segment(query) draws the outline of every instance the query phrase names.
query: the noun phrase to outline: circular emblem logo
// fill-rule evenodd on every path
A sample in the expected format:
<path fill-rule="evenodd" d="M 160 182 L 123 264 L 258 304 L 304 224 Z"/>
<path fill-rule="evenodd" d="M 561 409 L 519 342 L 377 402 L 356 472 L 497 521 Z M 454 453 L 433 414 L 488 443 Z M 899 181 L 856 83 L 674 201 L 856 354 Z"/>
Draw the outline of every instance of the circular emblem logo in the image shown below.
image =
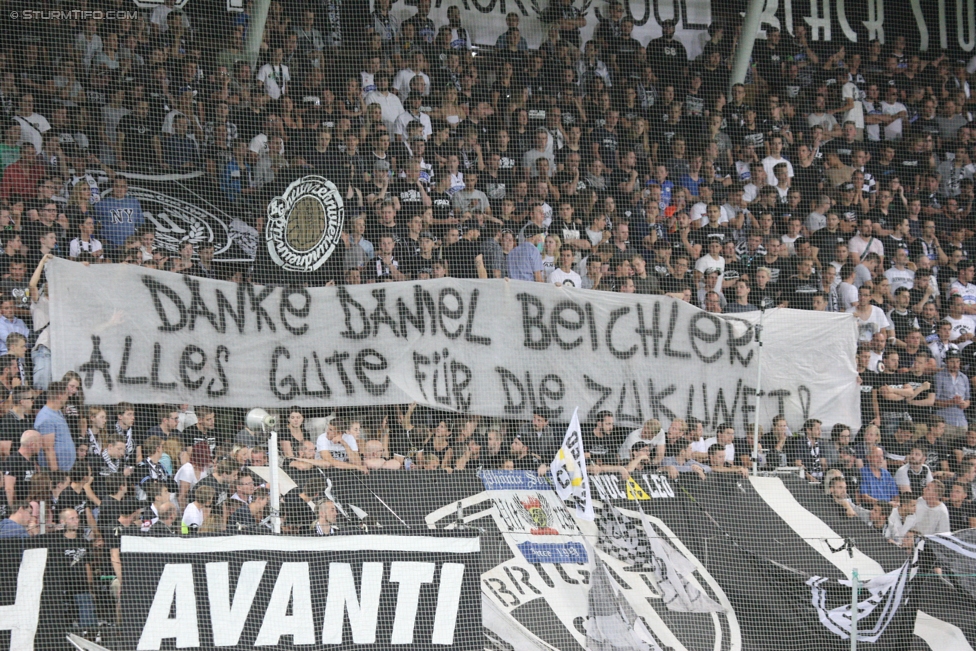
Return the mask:
<path fill-rule="evenodd" d="M 334 184 L 323 177 L 310 175 L 292 182 L 286 189 L 281 197 L 276 197 L 269 203 L 266 230 L 267 245 L 270 256 L 277 265 L 289 271 L 311 272 L 322 266 L 332 254 L 340 239 L 344 217 L 343 201 L 340 193 Z"/>

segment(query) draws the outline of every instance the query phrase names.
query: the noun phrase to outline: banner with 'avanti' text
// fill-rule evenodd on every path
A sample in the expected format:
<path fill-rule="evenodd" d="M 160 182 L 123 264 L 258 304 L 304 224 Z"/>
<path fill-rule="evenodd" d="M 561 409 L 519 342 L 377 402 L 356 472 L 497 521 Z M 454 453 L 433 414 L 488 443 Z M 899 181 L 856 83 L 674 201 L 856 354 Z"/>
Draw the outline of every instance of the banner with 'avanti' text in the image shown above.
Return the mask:
<path fill-rule="evenodd" d="M 171 402 L 245 408 L 419 403 L 456 412 L 527 420 L 539 406 L 551 410 L 556 420 L 567 421 L 577 405 L 584 419 L 604 408 L 628 425 L 654 417 L 666 424 L 675 418 L 697 417 L 711 425 L 728 421 L 741 431 L 755 418 L 758 357 L 755 330 L 760 314 L 715 315 L 669 297 L 617 294 L 514 281 L 452 279 L 341 287 L 267 287 L 210 280 L 122 265 L 85 266 L 55 259 L 48 266 L 54 376 L 73 369 L 83 376 L 87 401 L 96 404 Z M 761 423 L 782 412 L 795 428 L 809 416 L 858 427 L 860 419 L 855 367 L 856 326 L 852 316 L 779 309 L 765 313 L 763 331 Z"/>

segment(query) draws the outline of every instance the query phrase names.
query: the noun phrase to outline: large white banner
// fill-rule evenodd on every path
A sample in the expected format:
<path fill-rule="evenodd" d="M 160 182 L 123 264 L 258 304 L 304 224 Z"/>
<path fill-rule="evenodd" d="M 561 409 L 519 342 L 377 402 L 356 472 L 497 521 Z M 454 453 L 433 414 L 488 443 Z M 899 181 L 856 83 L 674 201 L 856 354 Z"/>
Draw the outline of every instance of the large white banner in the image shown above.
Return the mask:
<path fill-rule="evenodd" d="M 611 410 L 622 423 L 637 424 L 652 416 L 668 424 L 672 418 L 694 416 L 710 424 L 730 421 L 740 431 L 753 421 L 756 407 L 757 349 L 753 325 L 760 313 L 720 317 L 668 297 L 615 294 L 516 281 L 450 279 L 343 287 L 287 288 L 235 284 L 122 265 L 84 265 L 55 259 L 47 267 L 51 300 L 51 338 L 55 377 L 73 369 L 83 376 L 88 403 L 188 403 L 241 408 L 419 403 L 459 412 L 528 420 L 534 408 L 545 407 L 565 422 L 578 404 L 584 419 L 599 410 Z M 859 426 L 859 402 L 855 372 L 856 328 L 853 316 L 778 309 L 766 311 L 763 333 L 761 424 L 782 412 L 794 428 L 810 417 Z"/>

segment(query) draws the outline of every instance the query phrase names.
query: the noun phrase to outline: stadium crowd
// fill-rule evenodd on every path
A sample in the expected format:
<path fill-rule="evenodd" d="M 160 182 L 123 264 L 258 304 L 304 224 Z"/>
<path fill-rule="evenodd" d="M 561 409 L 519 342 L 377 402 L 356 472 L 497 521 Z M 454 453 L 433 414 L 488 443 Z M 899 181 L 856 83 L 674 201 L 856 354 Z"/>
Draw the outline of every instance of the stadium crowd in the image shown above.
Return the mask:
<path fill-rule="evenodd" d="M 971 407 L 970 371 L 976 372 L 976 238 L 972 62 L 912 51 L 901 36 L 855 48 L 809 41 L 802 24 L 791 37 L 766 24 L 745 83 L 728 86 L 739 23 L 717 20 L 702 35 L 701 54 L 691 60 L 670 21 L 646 44 L 633 38 L 634 22 L 615 1 L 605 7 L 589 41 L 580 36 L 589 19 L 567 0 L 554 0 L 541 16 L 548 32 L 540 47 L 529 49 L 514 12 L 494 46 L 475 44 L 455 7 L 443 25 L 429 19 L 430 0 L 418 0 L 416 14 L 399 22 L 385 0 L 359 16 L 341 2 L 272 2 L 259 64 L 252 66 L 243 52 L 249 17 L 166 3 L 131 20 L 4 22 L 0 36 L 0 107 L 6 121 L 0 144 L 0 394 L 0 457 L 5 490 L 0 538 L 56 531 L 73 554 L 93 559 L 71 567 L 80 626 L 93 626 L 92 565 L 100 558 L 121 581 L 119 535 L 134 531 L 163 536 L 266 528 L 269 491 L 257 469 L 268 464 L 262 437 L 243 427 L 243 412 L 188 405 L 87 405 L 78 374 L 52 379 L 44 266 L 54 256 L 91 264 L 129 264 L 240 282 L 253 278 L 250 266 L 215 262 L 212 242 L 156 242 L 154 224 L 127 190 L 132 178 L 173 175 L 230 215 L 255 242 L 263 234 L 266 203 L 292 180 L 314 172 L 334 181 L 346 204 L 341 245 L 318 282 L 356 284 L 446 277 L 512 279 L 590 290 L 669 295 L 717 314 L 778 307 L 852 313 L 858 324 L 862 428 L 835 425 L 827 437 L 814 418 L 793 434 L 782 416 L 764 424 L 756 457 L 752 431 L 679 419 L 625 431 L 604 411 L 584 428 L 590 472 L 621 475 L 654 467 L 674 478 L 793 466 L 820 483 L 841 511 L 883 531 L 896 544 L 911 546 L 913 536 L 976 525 L 976 414 Z M 280 453 L 298 487 L 283 497 L 284 532 L 321 536 L 345 532 L 326 493 L 326 472 L 451 472 L 476 468 L 546 469 L 562 440 L 562 428 L 540 412 L 528 424 L 452 417 L 415 405 L 321 413 L 284 412 Z M 121 0 L 88 3 L 118 10 Z"/>

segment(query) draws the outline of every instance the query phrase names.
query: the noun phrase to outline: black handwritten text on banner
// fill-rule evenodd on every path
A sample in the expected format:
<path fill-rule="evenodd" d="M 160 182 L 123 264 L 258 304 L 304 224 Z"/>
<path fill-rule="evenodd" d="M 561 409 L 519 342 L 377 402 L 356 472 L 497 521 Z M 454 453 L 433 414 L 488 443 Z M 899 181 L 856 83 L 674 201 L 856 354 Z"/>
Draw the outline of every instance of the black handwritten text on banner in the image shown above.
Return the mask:
<path fill-rule="evenodd" d="M 55 376 L 74 369 L 82 375 L 89 402 L 186 403 L 232 407 L 375 405 L 417 402 L 444 409 L 528 420 L 534 408 L 546 407 L 565 420 L 578 404 L 584 413 L 608 408 L 624 423 L 695 416 L 708 423 L 731 422 L 744 429 L 756 409 L 757 350 L 753 325 L 759 314 L 719 317 L 670 298 L 572 290 L 521 282 L 443 280 L 349 287 L 285 288 L 233 284 L 117 265 L 90 268 L 55 259 L 49 266 L 52 352 Z M 854 361 L 856 330 L 852 316 L 772 309 L 765 317 L 761 423 L 782 412 L 794 426 L 809 416 L 856 426 L 859 420 Z"/>

